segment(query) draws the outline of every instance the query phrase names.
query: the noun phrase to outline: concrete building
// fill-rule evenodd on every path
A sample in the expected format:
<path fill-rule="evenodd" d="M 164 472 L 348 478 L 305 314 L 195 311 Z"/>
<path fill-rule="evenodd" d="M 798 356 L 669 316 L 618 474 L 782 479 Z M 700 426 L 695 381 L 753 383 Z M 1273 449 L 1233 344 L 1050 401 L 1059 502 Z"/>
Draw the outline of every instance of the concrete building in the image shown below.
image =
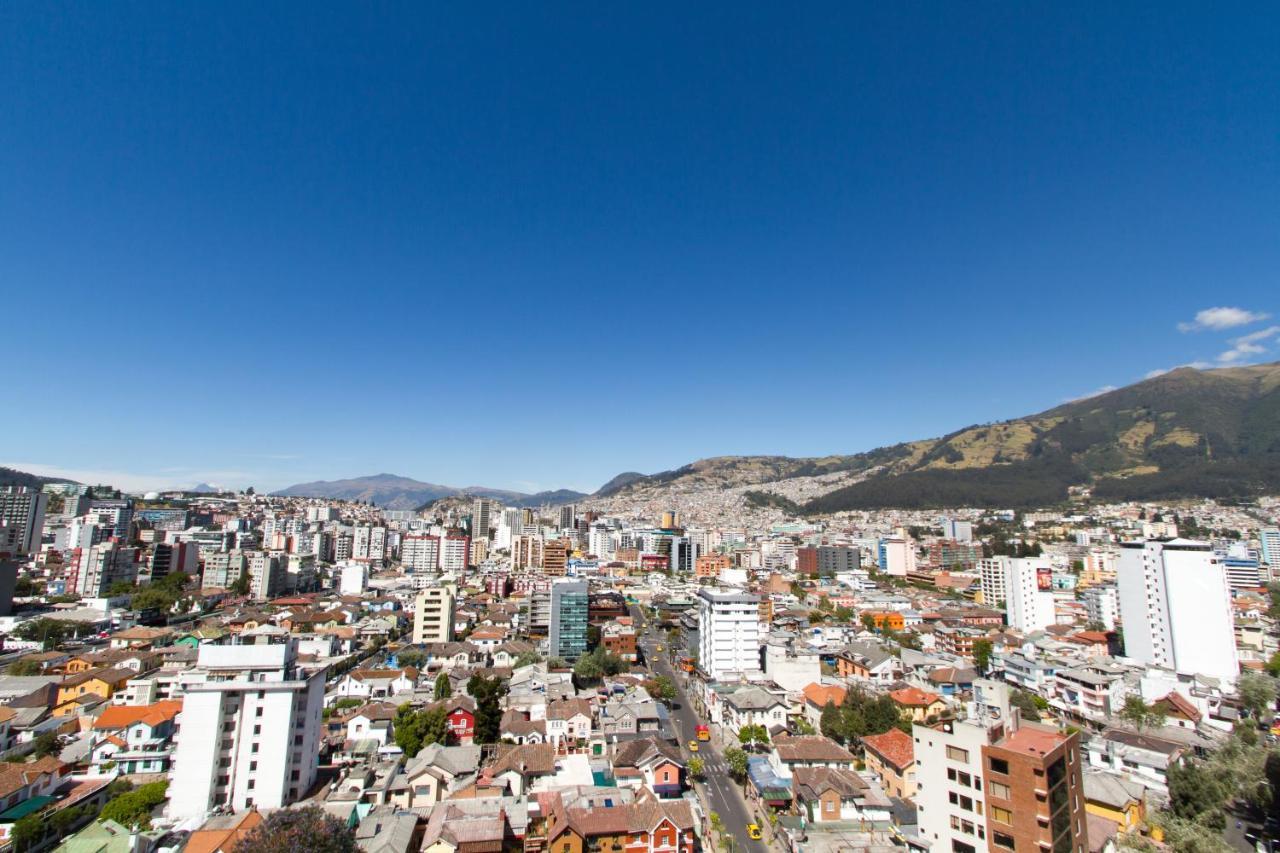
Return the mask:
<path fill-rule="evenodd" d="M 571 663 L 586 653 L 589 608 L 588 585 L 587 581 L 561 581 L 552 584 L 550 593 L 549 656 Z"/>
<path fill-rule="evenodd" d="M 353 559 L 362 560 L 374 563 L 381 563 L 386 557 L 386 539 L 387 529 L 382 526 L 372 526 L 362 525 L 355 528 L 353 542 Z"/>
<path fill-rule="evenodd" d="M 458 573 L 464 572 L 471 562 L 470 547 L 470 536 L 446 536 L 441 542 L 440 565 L 440 571 Z"/>
<path fill-rule="evenodd" d="M 1055 623 L 1055 609 L 1052 588 L 1052 567 L 1047 561 L 1035 558 L 1004 558 L 1006 570 L 1005 587 L 1007 616 L 1010 627 L 1025 634 L 1041 630 Z"/>
<path fill-rule="evenodd" d="M 1184 674 L 1203 674 L 1234 682 L 1239 672 L 1229 588 L 1224 567 L 1207 543 L 1184 539 L 1170 539 L 1123 543 L 1118 569 L 1120 613 L 1124 625 L 1126 655 L 1142 663 L 1164 666 Z"/>
<path fill-rule="evenodd" d="M 845 573 L 855 571 L 860 568 L 860 553 L 857 548 L 843 545 L 822 545 L 814 547 L 804 547 L 796 549 L 797 571 L 801 574 L 811 577 L 833 577 L 838 573 Z"/>
<path fill-rule="evenodd" d="M 250 597 L 260 601 L 267 600 L 282 593 L 285 587 L 287 561 L 287 556 L 281 552 L 253 551 L 248 556 L 248 569 L 250 577 Z"/>
<path fill-rule="evenodd" d="M 980 559 L 978 566 L 983 604 L 989 607 L 1000 607 L 1002 602 L 1007 602 L 1006 582 L 1007 574 L 1006 561 L 1011 558 L 1000 556 Z"/>
<path fill-rule="evenodd" d="M 323 668 L 308 674 L 297 670 L 297 640 L 266 634 L 247 637 L 233 645 L 203 645 L 199 648 L 196 671 L 204 680 L 186 685 L 176 743 L 167 815 L 175 819 L 198 819 L 221 805 L 239 812 L 253 807 L 268 809 L 285 806 L 305 796 L 316 777 L 325 685 Z"/>
<path fill-rule="evenodd" d="M 760 670 L 759 617 L 759 597 L 753 594 L 713 589 L 700 589 L 697 596 L 699 612 L 699 651 L 698 666 L 712 678 L 720 680 L 732 673 Z"/>
<path fill-rule="evenodd" d="M 39 551 L 45 515 L 48 504 L 48 495 L 38 490 L 20 486 L 7 486 L 0 489 L 0 528 L 5 530 L 4 540 L 0 542 L 0 556 L 24 556 Z"/>
<path fill-rule="evenodd" d="M 1271 567 L 1274 575 L 1280 568 L 1280 528 L 1266 528 L 1261 530 L 1259 535 L 1261 547 L 1261 561 Z"/>
<path fill-rule="evenodd" d="M 339 589 L 340 594 L 357 596 L 362 594 L 366 589 L 368 577 L 368 569 L 367 564 L 356 561 L 350 561 L 335 567 L 340 574 Z"/>
<path fill-rule="evenodd" d="M 470 534 L 473 541 L 488 541 L 492 522 L 493 511 L 495 504 L 493 500 L 488 498 L 478 497 L 473 500 L 471 514 Z"/>
<path fill-rule="evenodd" d="M 435 536 L 423 534 L 409 534 L 403 537 L 401 544 L 401 562 L 404 569 L 409 572 L 418 573 L 434 573 L 438 571 L 440 566 L 440 539 Z"/>
<path fill-rule="evenodd" d="M 456 597 L 456 587 L 451 584 L 443 584 L 422 589 L 415 598 L 413 640 L 414 644 L 451 642 L 454 636 L 454 608 Z"/>
<path fill-rule="evenodd" d="M 971 853 L 1053 850 L 1065 853 L 1085 853 L 1089 849 L 1085 813 L 1079 733 L 1065 735 L 1051 728 L 1021 722 L 1020 713 L 1009 706 L 1009 686 L 984 679 L 976 682 L 966 718 L 930 726 L 917 724 L 912 728 L 918 788 L 916 799 L 921 840 L 932 850 Z"/>
<path fill-rule="evenodd" d="M 1091 587 L 1083 591 L 1082 595 L 1089 621 L 1100 623 L 1106 631 L 1115 630 L 1119 613 L 1119 600 L 1117 588 L 1112 585 Z"/>
<path fill-rule="evenodd" d="M 202 588 L 209 589 L 226 589 L 235 583 L 248 569 L 248 561 L 243 551 L 236 549 L 224 552 L 216 552 L 206 555 L 202 577 Z"/>
<path fill-rule="evenodd" d="M 119 539 L 111 539 L 87 549 L 78 549 L 72 553 L 67 576 L 67 589 L 87 598 L 103 598 L 114 583 L 120 582 L 132 584 L 136 583 L 139 563 L 139 552 L 137 548 L 123 548 Z"/>
<path fill-rule="evenodd" d="M 900 577 L 904 577 L 916 568 L 915 550 L 914 543 L 908 538 L 886 538 L 879 541 L 879 570 L 887 574 Z"/>

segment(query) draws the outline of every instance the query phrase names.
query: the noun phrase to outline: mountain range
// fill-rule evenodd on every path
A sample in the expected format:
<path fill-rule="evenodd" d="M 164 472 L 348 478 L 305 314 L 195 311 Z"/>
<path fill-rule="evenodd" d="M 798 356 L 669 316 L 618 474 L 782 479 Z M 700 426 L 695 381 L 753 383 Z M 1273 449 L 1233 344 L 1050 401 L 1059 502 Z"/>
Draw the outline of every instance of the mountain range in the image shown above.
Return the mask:
<path fill-rule="evenodd" d="M 858 454 L 812 458 L 745 456 L 704 459 L 674 470 L 628 480 L 617 493 L 678 487 L 728 488 L 755 485 L 761 489 L 748 495 L 753 503 L 778 506 L 799 513 L 826 513 L 851 509 L 1048 506 L 1066 501 L 1072 488 L 1089 488 L 1096 497 L 1112 500 L 1169 499 L 1183 497 L 1238 498 L 1280 491 L 1280 363 L 1206 370 L 1180 368 L 1117 390 L 1066 403 L 1038 414 L 1006 421 L 970 426 L 941 437 L 903 443 Z M 799 506 L 768 489 L 770 482 L 829 474 L 837 486 Z"/>
<path fill-rule="evenodd" d="M 508 506 L 519 507 L 536 507 L 544 504 L 559 505 L 587 497 L 585 493 L 564 489 L 531 494 L 515 491 L 476 486 L 462 488 L 420 481 L 397 475 L 383 473 L 370 476 L 330 481 L 318 481 L 294 485 L 274 493 L 283 496 L 318 497 L 370 502 L 386 509 L 418 509 L 442 498 L 465 495 L 493 498 Z"/>

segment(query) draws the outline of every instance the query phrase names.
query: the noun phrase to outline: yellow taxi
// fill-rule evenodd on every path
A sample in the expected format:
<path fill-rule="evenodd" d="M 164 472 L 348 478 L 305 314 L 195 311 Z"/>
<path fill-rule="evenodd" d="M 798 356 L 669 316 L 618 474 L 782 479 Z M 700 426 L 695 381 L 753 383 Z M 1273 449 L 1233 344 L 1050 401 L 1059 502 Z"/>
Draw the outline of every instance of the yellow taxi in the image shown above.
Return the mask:
<path fill-rule="evenodd" d="M 697 740 L 692 740 L 688 742 L 688 748 L 690 752 L 699 752 L 699 744 Z"/>
<path fill-rule="evenodd" d="M 758 824 L 752 823 L 747 826 L 747 832 L 750 838 L 754 840 L 760 840 L 762 837 L 762 829 Z"/>

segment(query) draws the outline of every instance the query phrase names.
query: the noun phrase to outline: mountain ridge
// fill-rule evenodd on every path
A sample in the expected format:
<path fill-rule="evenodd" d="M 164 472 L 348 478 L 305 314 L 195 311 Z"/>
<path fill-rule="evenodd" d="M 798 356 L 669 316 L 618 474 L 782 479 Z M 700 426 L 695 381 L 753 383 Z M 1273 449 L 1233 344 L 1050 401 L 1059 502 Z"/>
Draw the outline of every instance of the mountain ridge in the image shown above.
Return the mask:
<path fill-rule="evenodd" d="M 328 498 L 371 502 L 383 508 L 392 509 L 418 510 L 442 498 L 464 496 L 495 498 L 508 506 L 540 506 L 544 503 L 568 503 L 588 495 L 565 489 L 546 491 L 530 494 L 521 492 L 477 486 L 456 487 L 421 481 L 395 474 L 381 473 L 368 476 L 327 481 L 323 480 L 292 485 L 272 493 L 279 496 Z"/>

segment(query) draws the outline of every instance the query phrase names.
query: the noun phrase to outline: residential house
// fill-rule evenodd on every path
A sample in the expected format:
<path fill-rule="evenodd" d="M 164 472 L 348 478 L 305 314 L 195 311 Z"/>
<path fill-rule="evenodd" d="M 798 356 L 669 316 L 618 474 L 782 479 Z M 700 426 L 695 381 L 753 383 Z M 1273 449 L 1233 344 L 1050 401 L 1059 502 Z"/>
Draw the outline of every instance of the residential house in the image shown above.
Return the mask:
<path fill-rule="evenodd" d="M 173 751 L 172 739 L 176 726 L 176 719 L 182 708 L 182 701 L 164 701 L 153 704 L 137 706 L 114 705 L 107 707 L 94 722 L 91 732 L 89 750 L 91 764 L 98 773 L 108 773 L 106 765 L 112 762 L 121 774 L 150 773 L 168 773 Z"/>
<path fill-rule="evenodd" d="M 646 737 L 622 742 L 616 746 L 612 758 L 613 776 L 620 786 L 643 785 L 661 799 L 682 796 L 685 766 L 678 748 L 656 737 Z"/>
<path fill-rule="evenodd" d="M 891 817 L 891 803 L 884 793 L 872 787 L 853 769 L 795 768 L 792 783 L 794 802 L 798 811 L 812 823 L 861 820 L 872 821 L 888 821 Z"/>
<path fill-rule="evenodd" d="M 364 669 L 351 671 L 340 679 L 332 695 L 338 698 L 382 699 L 392 697 L 398 694 L 412 692 L 417 683 L 418 671 L 412 667 L 405 667 L 400 669 Z"/>
<path fill-rule="evenodd" d="M 882 734 L 863 736 L 861 740 L 864 750 L 866 770 L 877 777 L 888 796 L 904 799 L 914 798 L 917 788 L 915 773 L 914 742 L 912 737 L 896 727 Z"/>
<path fill-rule="evenodd" d="M 947 710 L 947 706 L 940 695 L 911 686 L 888 692 L 888 695 L 894 702 L 912 722 L 924 722 L 929 719 L 938 717 Z"/>

